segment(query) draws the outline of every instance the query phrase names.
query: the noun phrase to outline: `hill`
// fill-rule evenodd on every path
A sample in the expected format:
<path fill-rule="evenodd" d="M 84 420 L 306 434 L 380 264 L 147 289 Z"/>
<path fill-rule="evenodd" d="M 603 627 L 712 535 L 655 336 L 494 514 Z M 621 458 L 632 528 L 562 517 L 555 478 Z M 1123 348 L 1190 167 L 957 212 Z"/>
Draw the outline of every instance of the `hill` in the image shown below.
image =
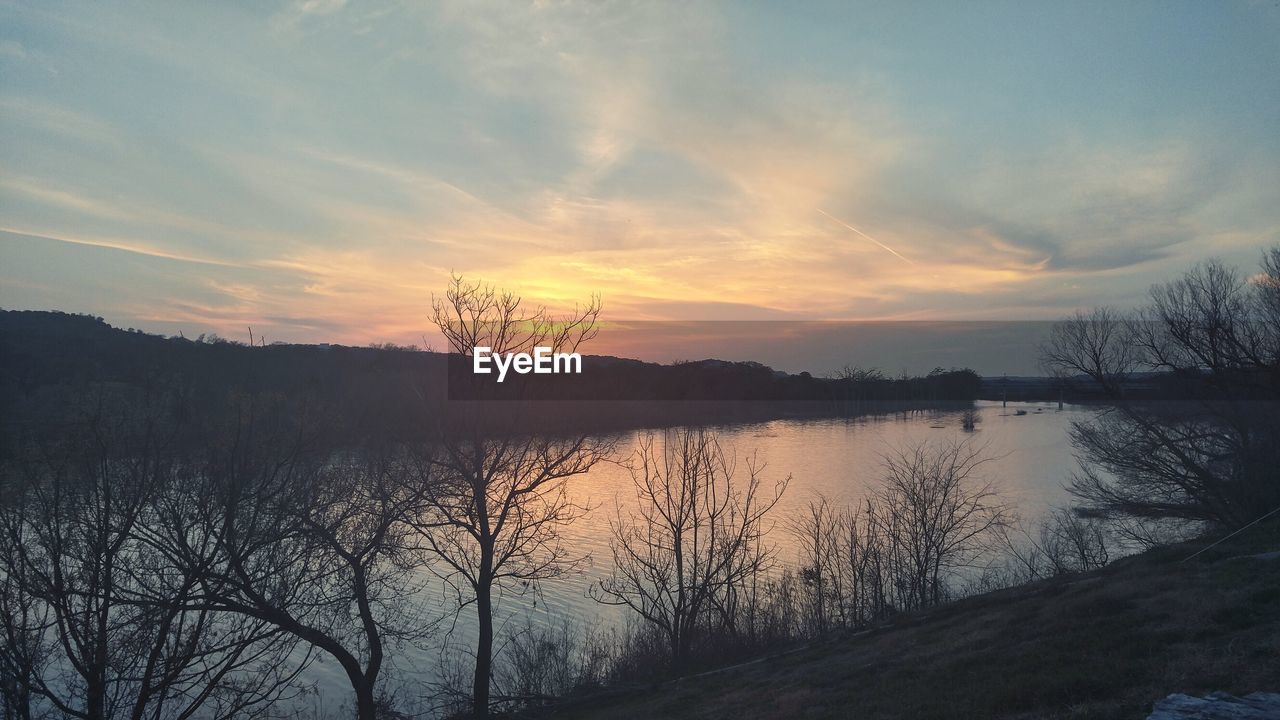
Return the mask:
<path fill-rule="evenodd" d="M 41 311 L 0 311 L 0 409 L 8 422 L 19 425 L 72 405 L 92 387 L 182 387 L 187 397 L 201 400 L 237 391 L 312 397 L 333 409 L 351 432 L 376 433 L 388 438 L 413 433 L 447 414 L 449 400 L 539 400 L 527 421 L 543 430 L 551 424 L 569 431 L 606 430 L 703 422 L 731 422 L 791 416 L 828 416 L 967 403 L 977 397 L 980 378 L 970 370 L 937 371 L 920 378 L 883 378 L 862 382 L 780 373 L 758 363 L 713 360 L 664 365 L 620 358 L 585 355 L 582 375 L 520 375 L 497 387 L 492 376 L 475 376 L 462 357 L 389 346 L 358 347 L 282 344 L 252 346 L 215 338 L 166 337 L 116 328 L 93 316 Z M 488 384 L 480 395 L 472 394 L 478 377 Z"/>

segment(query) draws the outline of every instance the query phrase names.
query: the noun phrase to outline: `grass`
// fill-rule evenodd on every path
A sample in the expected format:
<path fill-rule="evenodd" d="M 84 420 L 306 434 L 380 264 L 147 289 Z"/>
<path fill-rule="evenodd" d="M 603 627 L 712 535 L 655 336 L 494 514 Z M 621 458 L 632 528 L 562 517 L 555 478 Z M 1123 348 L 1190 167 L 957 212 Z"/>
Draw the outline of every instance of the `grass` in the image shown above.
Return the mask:
<path fill-rule="evenodd" d="M 1166 547 L 1121 560 L 1095 573 L 1055 579 L 969 598 L 922 614 L 907 615 L 868 633 L 832 639 L 796 653 L 608 699 L 580 701 L 551 715 L 572 720 L 669 718 L 695 720 L 728 720 L 802 718 L 1007 718 L 1142 718 L 1155 700 L 1175 692 L 1202 693 L 1220 689 L 1237 694 L 1280 690 L 1280 557 L 1254 557 L 1280 548 L 1280 522 L 1260 526 L 1187 562 L 1182 561 L 1205 542 Z"/>

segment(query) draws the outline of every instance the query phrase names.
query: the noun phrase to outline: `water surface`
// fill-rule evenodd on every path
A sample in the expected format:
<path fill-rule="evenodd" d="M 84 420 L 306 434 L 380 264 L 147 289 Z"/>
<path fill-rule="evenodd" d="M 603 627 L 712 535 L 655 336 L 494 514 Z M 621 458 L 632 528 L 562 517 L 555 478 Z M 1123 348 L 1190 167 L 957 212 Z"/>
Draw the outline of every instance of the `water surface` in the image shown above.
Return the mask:
<path fill-rule="evenodd" d="M 991 481 L 1020 516 L 1031 520 L 1053 507 L 1070 501 L 1064 487 L 1076 465 L 1067 434 L 1070 421 L 1090 416 L 1096 409 L 1069 405 L 1059 412 L 1056 404 L 981 402 L 976 403 L 979 419 L 975 431 L 964 431 L 960 411 L 923 411 L 850 419 L 783 420 L 715 427 L 726 450 L 737 453 L 740 479 L 746 479 L 746 457 L 753 454 L 764 467 L 761 475 L 767 488 L 776 480 L 791 474 L 790 484 L 775 510 L 769 540 L 776 544 L 780 562 L 795 563 L 796 547 L 783 522 L 820 493 L 838 503 L 854 503 L 874 489 L 883 474 L 882 455 L 924 440 L 941 441 L 964 440 L 981 445 L 994 460 L 982 466 L 980 478 Z M 629 472 L 621 462 L 601 462 L 588 473 L 569 480 L 572 500 L 591 509 L 563 532 L 565 545 L 585 559 L 579 572 L 545 582 L 534 592 L 504 594 L 499 601 L 498 628 L 518 628 L 527 622 L 559 624 L 567 620 L 578 627 L 618 625 L 625 621 L 624 609 L 597 604 L 587 596 L 589 588 L 611 573 L 610 520 L 636 503 Z M 405 648 L 394 661 L 395 673 L 420 678 L 437 676 L 438 652 Z M 465 647 L 473 643 L 474 609 L 468 608 L 458 617 L 449 635 L 450 641 Z M 315 668 L 313 676 L 336 693 L 346 692 L 346 681 L 334 662 Z M 616 436 L 619 461 L 635 453 L 647 433 L 641 430 Z M 441 593 L 435 592 L 424 601 L 434 605 L 441 602 Z"/>

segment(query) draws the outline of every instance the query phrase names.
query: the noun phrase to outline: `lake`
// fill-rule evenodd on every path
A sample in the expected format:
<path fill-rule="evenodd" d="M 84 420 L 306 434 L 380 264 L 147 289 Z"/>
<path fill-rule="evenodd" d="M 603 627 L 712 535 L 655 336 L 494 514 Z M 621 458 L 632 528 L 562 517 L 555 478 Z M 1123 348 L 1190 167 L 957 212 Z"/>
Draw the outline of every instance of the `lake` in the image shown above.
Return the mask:
<path fill-rule="evenodd" d="M 766 466 L 761 474 L 766 486 L 790 473 L 792 480 L 774 513 L 770 540 L 776 544 L 780 562 L 795 563 L 797 547 L 782 523 L 820 493 L 841 504 L 855 502 L 879 483 L 882 456 L 887 451 L 924 440 L 964 439 L 982 445 L 995 460 L 983 466 L 981 477 L 992 481 L 1020 517 L 1031 520 L 1052 507 L 1068 504 L 1069 498 L 1064 486 L 1077 465 L 1067 436 L 1070 421 L 1090 417 L 1097 408 L 1068 405 L 1059 412 L 1056 403 L 1008 403 L 977 401 L 979 421 L 973 433 L 962 429 L 961 411 L 924 411 L 847 419 L 783 420 L 715 427 L 726 450 L 739 455 L 739 477 L 745 477 L 745 458 L 752 453 Z M 620 462 L 606 462 L 569 481 L 572 500 L 592 508 L 563 533 L 566 546 L 585 559 L 581 572 L 543 583 L 537 592 L 501 597 L 495 627 L 521 627 L 528 621 L 557 625 L 567 620 L 578 626 L 622 624 L 625 610 L 598 604 L 586 596 L 589 587 L 610 574 L 609 521 L 635 499 L 629 472 Z M 394 673 L 419 680 L 437 674 L 438 653 L 407 649 L 394 660 Z M 342 702 L 349 696 L 348 686 L 336 663 L 328 660 L 309 672 L 321 684 L 323 695 Z M 465 647 L 471 644 L 475 609 L 466 608 L 451 631 L 451 641 Z M 619 461 L 634 453 L 646 433 L 642 431 L 617 435 Z M 439 594 L 434 592 L 427 602 L 439 602 Z"/>

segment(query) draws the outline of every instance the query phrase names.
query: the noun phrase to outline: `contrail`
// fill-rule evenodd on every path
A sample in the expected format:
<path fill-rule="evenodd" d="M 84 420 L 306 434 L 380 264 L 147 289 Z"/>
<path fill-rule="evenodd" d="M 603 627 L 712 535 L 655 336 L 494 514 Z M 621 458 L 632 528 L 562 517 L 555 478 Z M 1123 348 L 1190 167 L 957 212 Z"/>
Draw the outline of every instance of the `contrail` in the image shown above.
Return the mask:
<path fill-rule="evenodd" d="M 838 223 L 862 237 L 872 242 L 910 265 L 917 265 L 914 262 L 898 253 L 890 247 L 861 231 L 849 224 L 833 216 L 820 208 L 816 208 L 818 212 L 832 220 Z"/>

